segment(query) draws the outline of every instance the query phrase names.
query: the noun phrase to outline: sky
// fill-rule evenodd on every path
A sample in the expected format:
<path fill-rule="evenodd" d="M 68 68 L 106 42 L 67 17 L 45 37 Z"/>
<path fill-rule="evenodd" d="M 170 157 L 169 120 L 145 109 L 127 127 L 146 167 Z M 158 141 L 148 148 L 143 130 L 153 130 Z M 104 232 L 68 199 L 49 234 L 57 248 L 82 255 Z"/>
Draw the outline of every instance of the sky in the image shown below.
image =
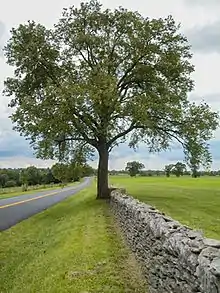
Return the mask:
<path fill-rule="evenodd" d="M 165 17 L 171 14 L 177 22 L 181 24 L 181 30 L 187 37 L 192 47 L 193 57 L 192 62 L 195 66 L 195 71 L 192 76 L 195 81 L 195 89 L 190 95 L 190 99 L 199 102 L 204 99 L 215 111 L 220 111 L 220 81 L 218 72 L 220 67 L 220 0 L 153 0 L 101 0 L 105 8 L 114 8 L 120 6 L 137 11 L 147 17 L 154 18 Z M 0 49 L 0 154 L 0 168 L 5 167 L 23 167 L 34 165 L 41 167 L 51 166 L 54 162 L 50 160 L 40 160 L 35 158 L 28 142 L 16 132 L 12 128 L 12 124 L 9 118 L 10 110 L 7 106 L 9 100 L 1 95 L 3 88 L 3 82 L 7 77 L 12 75 L 12 69 L 6 63 Z M 47 27 L 52 27 L 58 20 L 64 7 L 68 7 L 73 5 L 78 6 L 81 1 L 75 0 L 21 0 L 17 1 L 11 0 L 3 0 L 1 5 L 0 18 L 0 48 L 5 45 L 10 36 L 10 29 L 30 20 L 34 20 L 43 24 Z M 158 154 L 148 154 L 147 146 L 141 145 L 139 149 L 135 152 L 125 145 L 122 145 L 112 151 L 110 156 L 109 169 L 124 169 L 127 161 L 138 160 L 145 164 L 146 169 L 162 169 L 167 164 L 174 163 L 184 158 L 181 148 L 176 146 L 169 151 Z M 214 138 L 210 143 L 210 147 L 213 158 L 212 169 L 220 169 L 220 128 L 214 134 Z M 90 163 L 95 167 L 97 166 L 97 159 Z"/>

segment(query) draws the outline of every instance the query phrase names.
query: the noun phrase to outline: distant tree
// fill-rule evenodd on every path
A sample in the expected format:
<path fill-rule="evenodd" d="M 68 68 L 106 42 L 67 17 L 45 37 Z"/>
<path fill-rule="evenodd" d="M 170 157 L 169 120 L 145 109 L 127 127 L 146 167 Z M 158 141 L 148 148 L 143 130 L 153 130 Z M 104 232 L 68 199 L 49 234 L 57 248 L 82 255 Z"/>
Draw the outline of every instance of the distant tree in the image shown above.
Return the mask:
<path fill-rule="evenodd" d="M 174 166 L 173 164 L 168 164 L 170 165 L 166 165 L 165 168 L 165 173 L 166 177 L 170 177 L 171 172 Z"/>
<path fill-rule="evenodd" d="M 5 174 L 7 174 L 8 178 L 8 180 L 6 181 L 12 180 L 16 182 L 16 185 L 20 185 L 19 178 L 19 169 L 14 169 L 8 168 L 10 169 L 4 169 Z"/>
<path fill-rule="evenodd" d="M 84 177 L 88 177 L 94 175 L 94 170 L 90 165 L 86 164 L 83 166 L 82 175 Z"/>
<path fill-rule="evenodd" d="M 11 188 L 9 187 L 15 187 L 16 185 L 16 181 L 12 180 L 10 180 L 5 183 L 5 187 Z"/>
<path fill-rule="evenodd" d="M 144 164 L 141 163 L 137 161 L 131 161 L 133 162 L 128 162 L 126 167 L 126 171 L 128 171 L 130 176 L 133 177 L 135 176 L 145 167 Z"/>
<path fill-rule="evenodd" d="M 0 185 L 3 189 L 5 187 L 6 183 L 8 180 L 8 175 L 4 173 L 3 173 L 1 174 L 0 175 Z"/>
<path fill-rule="evenodd" d="M 196 105 L 188 100 L 188 93 L 194 89 L 191 74 L 195 69 L 190 63 L 191 56 L 190 46 L 171 16 L 164 19 L 150 19 L 142 16 L 138 13 L 119 8 L 114 10 L 104 9 L 98 1 L 93 0 L 81 4 L 79 8 L 71 7 L 65 10 L 57 25 L 50 29 L 31 21 L 11 30 L 11 37 L 5 49 L 5 54 L 8 64 L 13 66 L 15 76 L 5 81 L 5 94 L 13 97 L 10 106 L 16 108 L 11 117 L 18 131 L 30 139 L 39 158 L 60 158 L 60 152 L 71 152 L 79 141 L 87 144 L 97 151 L 99 156 L 97 190 L 97 198 L 105 198 L 109 195 L 108 184 L 108 170 L 109 152 L 129 135 L 130 141 L 129 146 L 135 148 L 139 143 L 144 141 L 152 152 L 168 149 L 174 139 L 182 143 L 187 159 L 196 147 L 200 151 L 195 153 L 199 159 L 206 163 L 208 154 L 207 143 L 218 124 L 218 115 L 205 104 Z"/>
<path fill-rule="evenodd" d="M 79 164 L 75 163 L 77 162 L 73 162 L 69 164 L 68 168 L 69 176 L 69 180 L 73 181 L 76 182 L 74 181 L 79 181 L 82 176 L 83 172 L 83 166 Z"/>
<path fill-rule="evenodd" d="M 28 177 L 26 169 L 22 169 L 20 173 L 20 181 L 23 186 L 26 187 L 28 186 Z"/>
<path fill-rule="evenodd" d="M 172 171 L 176 176 L 177 177 L 179 177 L 183 175 L 185 170 L 186 170 L 186 164 L 179 162 L 178 162 L 173 166 Z"/>
<path fill-rule="evenodd" d="M 155 171 L 156 176 L 160 176 L 160 171 L 158 170 Z"/>
<path fill-rule="evenodd" d="M 118 170 L 111 170 L 108 172 L 110 173 L 108 174 L 113 176 L 118 174 L 119 172 L 116 171 Z"/>
<path fill-rule="evenodd" d="M 91 152 L 91 149 L 85 144 L 81 144 L 74 150 L 72 151 L 70 160 L 69 161 L 69 173 L 70 179 L 74 181 L 78 181 L 83 177 L 86 170 L 89 171 L 89 167 L 86 162 L 88 154 L 90 153 L 90 160 L 93 156 L 93 152 Z"/>
<path fill-rule="evenodd" d="M 54 177 L 51 169 L 49 168 L 48 167 L 46 174 L 45 180 L 45 184 L 56 183 L 58 183 L 56 178 Z"/>
<path fill-rule="evenodd" d="M 34 166 L 29 166 L 31 167 L 27 167 L 25 171 L 26 173 L 28 185 L 35 185 L 40 184 L 41 179 L 40 176 L 40 171 Z"/>
<path fill-rule="evenodd" d="M 54 177 L 50 168 L 46 168 L 48 169 L 41 169 L 39 170 L 40 176 L 40 183 L 42 184 L 46 184 L 57 183 L 60 181 L 58 180 Z"/>
<path fill-rule="evenodd" d="M 217 176 L 217 172 L 214 171 L 210 171 L 210 174 L 208 175 L 213 176 Z"/>
<path fill-rule="evenodd" d="M 63 183 L 63 184 L 68 182 L 69 180 L 69 168 L 68 164 L 61 163 L 57 163 L 53 165 L 51 169 L 52 171 L 53 176 L 61 182 Z"/>
<path fill-rule="evenodd" d="M 147 176 L 147 172 L 145 171 L 139 171 L 139 175 L 145 177 Z"/>

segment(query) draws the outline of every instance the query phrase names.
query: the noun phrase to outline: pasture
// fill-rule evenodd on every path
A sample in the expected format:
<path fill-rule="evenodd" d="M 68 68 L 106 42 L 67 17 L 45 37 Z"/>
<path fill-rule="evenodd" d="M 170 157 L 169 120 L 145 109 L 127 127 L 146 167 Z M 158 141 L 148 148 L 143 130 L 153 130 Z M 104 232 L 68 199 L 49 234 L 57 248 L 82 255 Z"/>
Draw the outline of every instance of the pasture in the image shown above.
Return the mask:
<path fill-rule="evenodd" d="M 202 177 L 198 178 L 184 177 L 177 178 L 173 177 L 168 178 L 164 177 L 141 177 L 115 176 L 110 176 L 109 181 L 115 186 L 126 188 L 128 194 L 140 200 L 157 208 L 178 221 L 195 229 L 203 231 L 205 236 L 211 238 L 220 239 L 220 177 Z"/>

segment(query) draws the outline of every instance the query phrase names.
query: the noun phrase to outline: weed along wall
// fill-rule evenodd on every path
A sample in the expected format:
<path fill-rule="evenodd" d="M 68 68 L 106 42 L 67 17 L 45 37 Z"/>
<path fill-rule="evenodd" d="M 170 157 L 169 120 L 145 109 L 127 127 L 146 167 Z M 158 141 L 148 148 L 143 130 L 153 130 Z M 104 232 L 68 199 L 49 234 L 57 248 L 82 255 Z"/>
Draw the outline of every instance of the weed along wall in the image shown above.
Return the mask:
<path fill-rule="evenodd" d="M 150 293 L 193 293 L 220 293 L 220 241 L 204 238 L 202 234 L 182 225 L 150 206 L 140 202 L 124 194 L 119 190 L 115 190 L 111 192 L 110 206 L 118 221 L 124 235 L 128 243 L 138 258 L 143 269 L 144 274 L 148 281 Z"/>

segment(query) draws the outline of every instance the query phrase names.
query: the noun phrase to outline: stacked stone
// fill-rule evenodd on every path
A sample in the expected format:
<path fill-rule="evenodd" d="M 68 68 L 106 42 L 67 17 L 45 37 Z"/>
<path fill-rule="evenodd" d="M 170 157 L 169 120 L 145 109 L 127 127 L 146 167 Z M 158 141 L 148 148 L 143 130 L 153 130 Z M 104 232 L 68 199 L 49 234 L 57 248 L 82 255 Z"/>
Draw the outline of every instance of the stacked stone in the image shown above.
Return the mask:
<path fill-rule="evenodd" d="M 140 202 L 118 190 L 111 191 L 110 205 L 119 223 L 123 233 L 128 243 L 135 254 L 141 265 L 145 276 L 149 285 L 149 292 L 152 293 L 220 293 L 220 241 L 204 238 L 201 232 L 193 230 L 168 217 L 153 207 Z"/>

